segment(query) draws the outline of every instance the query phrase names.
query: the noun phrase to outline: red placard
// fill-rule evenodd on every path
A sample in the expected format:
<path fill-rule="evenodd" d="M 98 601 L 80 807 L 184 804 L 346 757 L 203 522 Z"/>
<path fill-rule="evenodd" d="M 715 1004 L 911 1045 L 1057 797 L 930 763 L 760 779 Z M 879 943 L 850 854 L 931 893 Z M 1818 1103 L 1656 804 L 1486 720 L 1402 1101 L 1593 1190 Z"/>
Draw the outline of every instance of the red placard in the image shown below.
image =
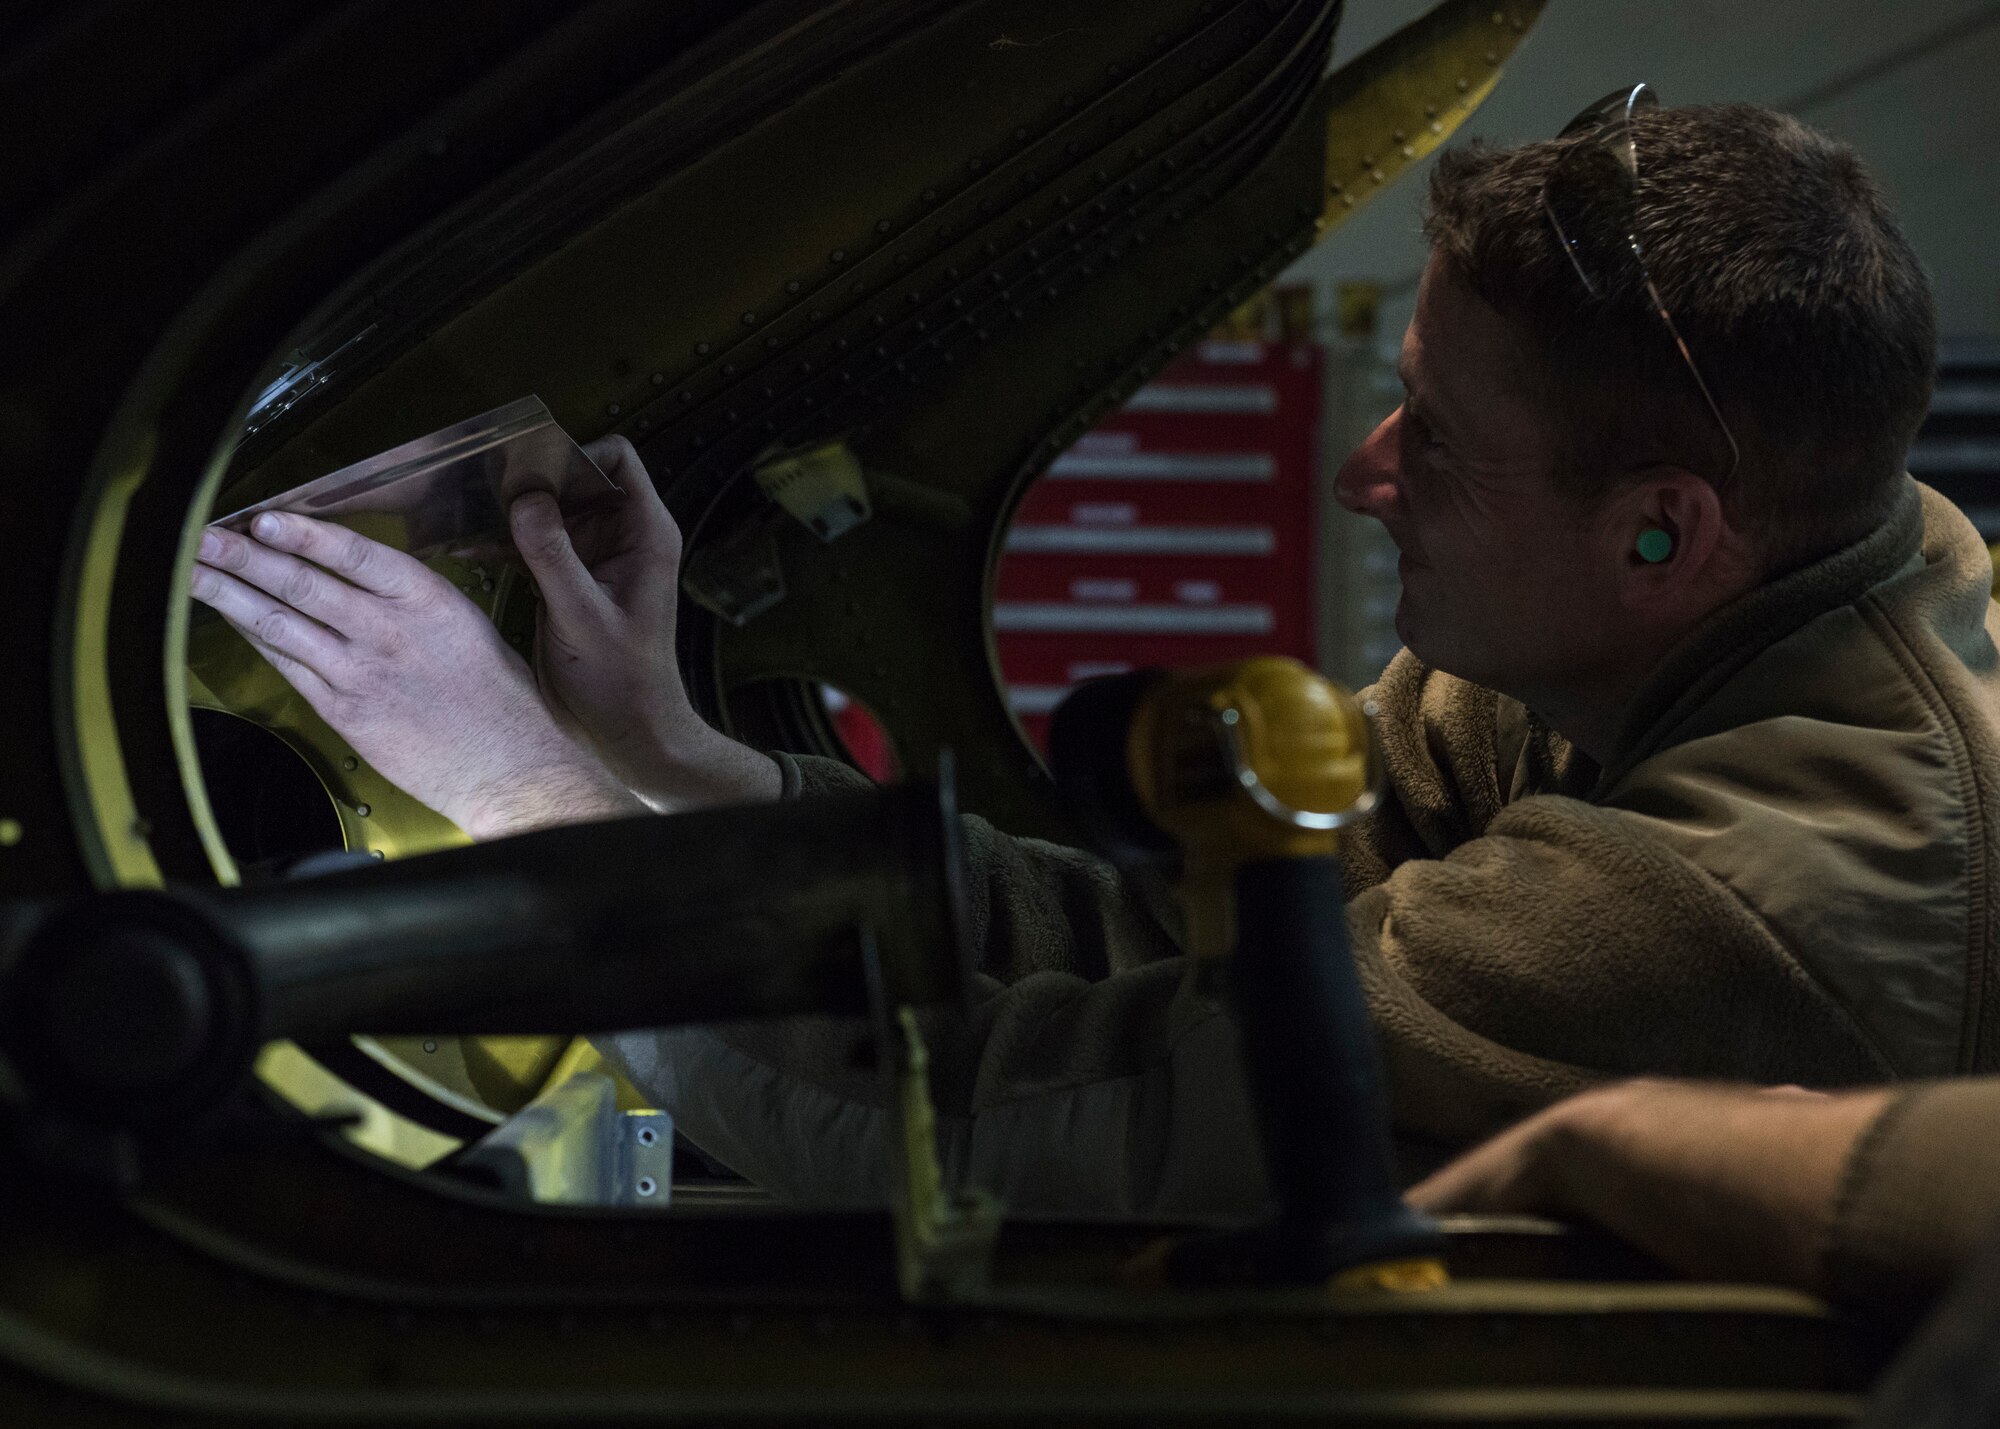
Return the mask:
<path fill-rule="evenodd" d="M 1116 414 L 1077 442 L 1027 494 L 1011 527 L 995 590 L 994 621 L 1003 678 L 1016 716 L 1038 745 L 1044 744 L 1049 713 L 1078 679 L 1150 665 L 1188 667 L 1256 654 L 1284 654 L 1313 664 L 1316 500 L 1323 352 L 1316 344 L 1210 341 L 1177 359 Z"/>

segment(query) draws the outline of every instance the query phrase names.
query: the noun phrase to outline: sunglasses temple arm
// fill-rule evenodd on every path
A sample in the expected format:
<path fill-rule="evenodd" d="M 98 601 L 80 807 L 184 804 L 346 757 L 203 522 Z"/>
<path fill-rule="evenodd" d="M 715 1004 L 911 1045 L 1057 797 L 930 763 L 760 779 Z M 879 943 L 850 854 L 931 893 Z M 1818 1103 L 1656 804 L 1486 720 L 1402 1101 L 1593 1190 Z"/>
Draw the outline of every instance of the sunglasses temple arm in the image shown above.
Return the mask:
<path fill-rule="evenodd" d="M 1559 240 L 1559 245 L 1588 293 L 1593 297 L 1599 296 L 1597 287 L 1577 257 L 1572 243 L 1562 225 L 1553 206 L 1549 201 L 1545 190 L 1541 199 L 1543 209 Z"/>
<path fill-rule="evenodd" d="M 1741 459 L 1740 449 L 1688 347 L 1644 264 L 1643 257 L 1637 243 L 1631 244 L 1635 257 L 1640 258 L 1640 271 L 1650 301 L 1674 342 L 1710 413 L 1731 451 L 1731 465 L 1726 480 L 1734 475 Z"/>

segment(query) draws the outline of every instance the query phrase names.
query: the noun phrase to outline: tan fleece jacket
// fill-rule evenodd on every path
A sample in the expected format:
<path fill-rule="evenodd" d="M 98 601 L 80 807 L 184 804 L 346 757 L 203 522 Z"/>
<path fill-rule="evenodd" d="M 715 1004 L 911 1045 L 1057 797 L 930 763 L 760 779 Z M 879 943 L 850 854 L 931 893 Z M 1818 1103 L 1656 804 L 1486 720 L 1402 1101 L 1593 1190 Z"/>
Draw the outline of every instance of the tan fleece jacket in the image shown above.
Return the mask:
<path fill-rule="evenodd" d="M 1599 1077 L 1643 1073 L 1831 1086 L 1990 1068 L 2000 1062 L 1992 886 L 2000 845 L 2000 683 L 1987 551 L 1951 504 L 1912 481 L 1894 518 L 1858 544 L 1768 585 L 1719 613 L 1667 659 L 1628 713 L 1614 758 L 1600 770 L 1515 702 L 1398 656 L 1373 691 L 1393 798 L 1344 848 L 1355 954 L 1374 1014 L 1401 1135 L 1439 1148 L 1465 1143 Z M 972 1024 L 928 1023 L 947 1161 L 1027 1210 L 1163 1213 L 1238 1212 L 1261 1203 L 1261 1173 L 1226 1014 L 1191 989 L 1155 897 L 1084 853 L 1006 835 L 967 819 L 981 1004 Z M 853 1026 L 808 1022 L 620 1036 L 606 1050 L 710 1152 L 788 1197 L 851 1203 L 881 1196 L 887 1128 L 876 1080 L 853 1070 Z M 861 778 L 826 760 L 780 760 L 801 797 Z"/>
<path fill-rule="evenodd" d="M 1909 1318 L 1929 1307 L 1980 1249 L 2000 1232 L 2000 1078 L 1983 1077 L 1917 1084 L 1899 1093 L 1863 1135 L 1848 1160 L 1825 1248 L 1825 1275 L 1833 1298 L 1897 1318 Z"/>

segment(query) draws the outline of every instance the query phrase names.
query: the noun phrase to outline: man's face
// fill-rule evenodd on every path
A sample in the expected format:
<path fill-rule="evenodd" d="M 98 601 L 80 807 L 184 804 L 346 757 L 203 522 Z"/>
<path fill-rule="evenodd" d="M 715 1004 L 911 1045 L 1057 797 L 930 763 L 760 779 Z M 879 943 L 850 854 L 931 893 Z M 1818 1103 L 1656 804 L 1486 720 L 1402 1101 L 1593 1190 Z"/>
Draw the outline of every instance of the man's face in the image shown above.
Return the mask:
<path fill-rule="evenodd" d="M 1533 702 L 1536 692 L 1587 683 L 1598 666 L 1616 658 L 1615 560 L 1590 513 L 1552 487 L 1555 446 L 1523 376 L 1537 360 L 1517 328 L 1484 302 L 1441 259 L 1430 260 L 1398 364 L 1407 398 L 1348 459 L 1336 477 L 1335 494 L 1348 509 L 1380 520 L 1401 550 L 1397 635 L 1419 658 L 1435 668 Z"/>

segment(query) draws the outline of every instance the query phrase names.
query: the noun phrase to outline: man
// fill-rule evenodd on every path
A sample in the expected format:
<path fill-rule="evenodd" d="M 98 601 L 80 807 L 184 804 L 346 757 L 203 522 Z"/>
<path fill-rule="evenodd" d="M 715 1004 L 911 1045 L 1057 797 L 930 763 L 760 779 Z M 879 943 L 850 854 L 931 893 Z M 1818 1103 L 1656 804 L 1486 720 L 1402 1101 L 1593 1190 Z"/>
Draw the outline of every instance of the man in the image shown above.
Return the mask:
<path fill-rule="evenodd" d="M 1386 525 L 1402 550 L 1401 653 L 1373 691 L 1392 797 L 1344 847 L 1353 940 L 1406 1137 L 1460 1145 L 1608 1074 L 1654 1073 L 1835 1086 L 1990 1067 L 2000 1055 L 1994 946 L 2000 711 L 1985 551 L 1964 517 L 1904 474 L 1903 454 L 1929 400 L 1935 325 L 1922 271 L 1853 154 L 1792 120 L 1744 105 L 1637 114 L 1637 192 L 1602 183 L 1598 136 L 1447 155 L 1436 169 L 1426 227 L 1434 246 L 1400 364 L 1409 397 L 1341 469 L 1336 495 Z M 627 448 L 612 446 L 634 495 L 619 520 L 569 533 L 544 497 L 511 512 L 517 541 L 545 596 L 539 715 L 526 666 L 473 628 L 441 582 L 346 533 L 285 517 L 269 538 L 216 537 L 195 588 L 268 653 L 366 759 L 478 835 L 639 807 L 792 796 L 859 778 L 824 761 L 760 757 L 718 741 L 691 713 L 670 656 L 678 537 Z M 1094 859 L 967 822 L 984 996 L 972 1025 L 935 1028 L 933 1065 L 947 1155 L 1022 1207 L 1167 1211 L 1241 1209 L 1262 1196 L 1226 1018 L 1194 989 L 1147 900 Z M 886 1121 L 837 1028 L 802 1026 L 625 1035 L 613 1050 L 698 1143 L 787 1194 L 845 1201 L 878 1195 Z M 505 693 L 477 758 L 458 749 L 484 684 Z"/>

